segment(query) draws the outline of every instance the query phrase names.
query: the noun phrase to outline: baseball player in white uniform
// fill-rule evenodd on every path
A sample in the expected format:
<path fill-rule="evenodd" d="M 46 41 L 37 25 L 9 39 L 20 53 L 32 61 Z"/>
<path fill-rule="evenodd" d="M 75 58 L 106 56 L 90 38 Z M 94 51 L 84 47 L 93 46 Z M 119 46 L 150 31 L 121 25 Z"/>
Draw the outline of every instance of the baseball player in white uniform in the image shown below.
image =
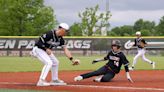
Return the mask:
<path fill-rule="evenodd" d="M 80 61 L 78 59 L 74 59 L 71 54 L 69 50 L 66 47 L 65 41 L 64 41 L 63 37 L 69 30 L 69 26 L 65 23 L 61 23 L 58 28 L 57 30 L 53 30 L 49 31 L 46 33 L 40 36 L 38 41 L 36 43 L 33 49 L 32 50 L 31 54 L 39 59 L 44 65 L 43 70 L 42 68 L 41 74 L 39 80 L 37 84 L 37 86 L 41 86 L 58 85 L 66 85 L 66 84 L 62 79 L 61 81 L 58 77 L 58 70 L 59 62 L 57 58 L 55 56 L 52 51 L 52 49 L 57 47 L 60 46 L 63 48 L 65 55 L 69 58 L 73 65 L 78 65 Z M 51 68 L 52 81 L 47 83 L 46 78 L 50 70 Z"/>
<path fill-rule="evenodd" d="M 142 38 L 141 37 L 141 32 L 139 31 L 137 32 L 136 33 L 137 38 L 135 39 L 134 44 L 133 46 L 137 46 L 138 52 L 136 56 L 134 57 L 132 67 L 129 68 L 129 70 L 134 70 L 134 67 L 137 62 L 138 58 L 141 57 L 142 57 L 142 60 L 150 64 L 151 64 L 153 69 L 155 68 L 155 62 L 152 61 L 146 58 L 145 55 L 146 49 L 145 48 L 147 44 L 145 40 Z"/>

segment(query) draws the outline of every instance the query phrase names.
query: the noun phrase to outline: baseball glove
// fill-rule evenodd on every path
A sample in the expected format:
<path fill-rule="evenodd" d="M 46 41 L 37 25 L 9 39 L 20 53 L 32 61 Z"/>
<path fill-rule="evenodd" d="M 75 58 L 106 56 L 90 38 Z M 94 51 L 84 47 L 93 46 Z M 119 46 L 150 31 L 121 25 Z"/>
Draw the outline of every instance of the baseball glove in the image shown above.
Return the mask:
<path fill-rule="evenodd" d="M 140 45 L 143 49 L 146 45 L 146 43 L 142 42 L 140 42 Z"/>
<path fill-rule="evenodd" d="M 71 65 L 79 65 L 80 64 L 80 60 L 76 59 L 72 61 L 73 64 Z"/>

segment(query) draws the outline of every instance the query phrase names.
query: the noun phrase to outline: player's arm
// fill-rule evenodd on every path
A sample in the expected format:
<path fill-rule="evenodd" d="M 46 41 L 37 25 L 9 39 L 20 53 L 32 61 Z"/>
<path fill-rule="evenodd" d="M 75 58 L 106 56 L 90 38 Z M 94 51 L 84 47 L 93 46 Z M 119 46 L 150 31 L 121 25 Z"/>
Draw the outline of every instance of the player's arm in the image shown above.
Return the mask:
<path fill-rule="evenodd" d="M 129 82 L 130 81 L 132 83 L 133 83 L 133 79 L 132 81 L 129 71 L 128 65 L 125 65 L 124 67 L 126 72 L 126 76 Z"/>
<path fill-rule="evenodd" d="M 92 61 L 92 64 L 94 64 L 101 61 L 106 61 L 103 59 L 96 59 Z"/>
<path fill-rule="evenodd" d="M 111 53 L 108 53 L 108 55 L 105 57 L 101 59 L 96 59 L 92 61 L 92 64 L 96 64 L 95 63 L 108 60 L 109 55 Z"/>
<path fill-rule="evenodd" d="M 70 60 L 72 63 L 72 65 L 76 65 L 80 64 L 80 60 L 76 59 L 73 58 L 71 53 L 66 46 L 62 46 L 65 54 Z"/>
<path fill-rule="evenodd" d="M 132 81 L 129 71 L 129 66 L 128 68 L 129 62 L 125 56 L 124 53 L 122 57 L 123 61 L 124 67 L 125 68 L 126 76 L 129 82 L 130 81 L 132 83 L 133 83 L 133 79 Z"/>

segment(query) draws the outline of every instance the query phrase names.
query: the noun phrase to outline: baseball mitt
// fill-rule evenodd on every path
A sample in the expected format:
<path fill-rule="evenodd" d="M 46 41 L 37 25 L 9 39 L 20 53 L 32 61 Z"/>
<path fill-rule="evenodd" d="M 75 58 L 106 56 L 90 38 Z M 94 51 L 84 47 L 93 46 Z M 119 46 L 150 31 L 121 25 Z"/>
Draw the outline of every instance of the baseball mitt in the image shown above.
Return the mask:
<path fill-rule="evenodd" d="M 78 59 L 76 59 L 72 61 L 74 63 L 71 65 L 79 65 L 80 64 L 80 60 Z"/>

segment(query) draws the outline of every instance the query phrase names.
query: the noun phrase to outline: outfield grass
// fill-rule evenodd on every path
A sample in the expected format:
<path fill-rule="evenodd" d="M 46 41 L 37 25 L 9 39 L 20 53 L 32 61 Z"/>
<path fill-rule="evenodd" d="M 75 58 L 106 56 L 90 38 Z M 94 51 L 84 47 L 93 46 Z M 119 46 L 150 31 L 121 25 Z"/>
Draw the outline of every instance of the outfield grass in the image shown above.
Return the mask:
<path fill-rule="evenodd" d="M 43 65 L 42 64 L 38 59 L 29 57 L 0 57 L 0 72 L 21 72 L 36 71 L 40 71 Z M 88 56 L 74 57 L 79 59 L 81 60 L 81 64 L 78 66 L 72 66 L 70 61 L 65 57 L 63 57 L 59 56 L 58 58 L 60 62 L 59 70 L 94 70 L 105 64 L 107 62 L 100 62 L 95 64 L 91 64 L 91 61 L 96 58 L 101 58 L 104 56 Z M 164 57 L 160 56 L 147 56 L 147 58 L 149 58 L 151 60 L 156 62 L 156 69 L 164 69 Z M 143 62 L 140 58 L 136 65 L 136 69 L 151 70 L 152 68 L 150 64 Z M 133 56 L 129 56 L 127 57 L 131 64 L 132 62 Z"/>

